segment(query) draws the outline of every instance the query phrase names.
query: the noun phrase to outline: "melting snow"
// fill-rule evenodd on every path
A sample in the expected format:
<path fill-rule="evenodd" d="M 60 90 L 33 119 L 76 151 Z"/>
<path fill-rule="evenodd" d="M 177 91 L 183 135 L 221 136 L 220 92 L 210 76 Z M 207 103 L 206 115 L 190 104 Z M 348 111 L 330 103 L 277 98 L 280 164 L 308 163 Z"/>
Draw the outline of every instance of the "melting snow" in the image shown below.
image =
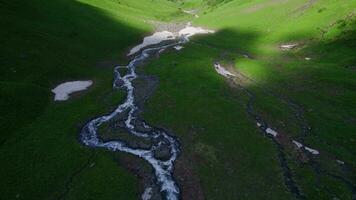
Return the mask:
<path fill-rule="evenodd" d="M 136 53 L 145 47 L 147 47 L 147 46 L 161 43 L 162 41 L 175 39 L 175 35 L 172 33 L 168 31 L 163 31 L 161 32 L 157 32 L 150 36 L 145 37 L 142 43 L 136 46 L 131 49 L 129 54 L 128 55 L 128 56 L 132 55 Z"/>
<path fill-rule="evenodd" d="M 68 99 L 70 94 L 75 92 L 85 90 L 94 83 L 90 80 L 86 81 L 76 81 L 66 82 L 59 85 L 52 90 L 52 91 L 55 95 L 54 100 L 57 101 L 64 101 Z"/>
<path fill-rule="evenodd" d="M 144 48 L 151 45 L 158 44 L 164 41 L 178 39 L 179 37 L 183 37 L 187 40 L 192 36 L 197 34 L 201 34 L 214 33 L 214 31 L 212 30 L 207 30 L 200 27 L 195 27 L 191 26 L 191 23 L 188 23 L 186 27 L 182 29 L 177 33 L 173 33 L 168 31 L 165 31 L 157 32 L 150 36 L 145 37 L 142 43 L 132 48 L 129 53 L 128 56 L 130 56 L 138 52 Z"/>
<path fill-rule="evenodd" d="M 270 128 L 267 128 L 266 130 L 266 134 L 267 133 L 273 136 L 274 137 L 276 137 L 278 134 L 276 131 Z"/>
<path fill-rule="evenodd" d="M 188 14 L 192 14 L 192 15 L 196 13 L 196 10 L 183 10 L 183 12 Z"/>
<path fill-rule="evenodd" d="M 189 23 L 186 27 L 179 31 L 179 36 L 186 36 L 184 37 L 188 38 L 192 36 L 197 34 L 201 34 L 214 33 L 214 32 L 215 31 L 211 30 L 204 29 L 200 27 L 195 27 L 189 25 Z"/>
<path fill-rule="evenodd" d="M 223 75 L 221 76 L 227 77 L 231 76 L 235 77 L 235 75 L 228 71 L 223 67 L 219 64 L 217 63 L 213 65 L 215 66 L 214 67 L 218 74 Z"/>
<path fill-rule="evenodd" d="M 303 145 L 303 144 L 300 143 L 294 140 L 292 142 L 296 145 L 298 149 L 304 147 L 305 150 L 310 152 L 311 154 L 316 155 L 320 154 L 319 151 Z"/>
<path fill-rule="evenodd" d="M 344 162 L 340 160 L 336 160 L 337 162 L 338 163 L 342 165 L 346 164 Z"/>
<path fill-rule="evenodd" d="M 309 147 L 306 147 L 305 145 L 304 149 L 315 155 L 318 155 L 319 153 L 320 152 L 316 150 Z"/>
<path fill-rule="evenodd" d="M 298 148 L 302 148 L 303 146 L 304 145 L 294 140 L 292 141 L 297 147 Z"/>
<path fill-rule="evenodd" d="M 288 44 L 282 45 L 279 47 L 283 50 L 289 50 L 294 48 L 299 44 L 295 43 L 293 44 Z"/>

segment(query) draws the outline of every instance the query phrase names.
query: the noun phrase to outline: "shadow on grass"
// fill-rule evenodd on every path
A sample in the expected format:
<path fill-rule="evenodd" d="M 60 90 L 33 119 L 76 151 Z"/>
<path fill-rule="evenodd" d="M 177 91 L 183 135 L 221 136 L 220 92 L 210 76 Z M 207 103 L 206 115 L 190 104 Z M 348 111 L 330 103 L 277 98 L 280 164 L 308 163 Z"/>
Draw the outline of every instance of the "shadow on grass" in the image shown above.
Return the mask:
<path fill-rule="evenodd" d="M 255 122 L 247 116 L 245 107 L 247 97 L 237 90 L 231 90 L 222 77 L 217 74 L 213 67 L 214 62 L 219 60 L 236 66 L 236 70 L 252 78 L 255 82 L 244 86 L 256 94 L 255 108 L 277 131 L 297 138 L 301 131 L 293 109 L 274 96 L 270 92 L 286 96 L 302 107 L 306 119 L 311 127 L 311 134 L 305 138 L 305 143 L 323 152 L 317 159 L 323 170 L 344 178 L 352 183 L 355 179 L 352 175 L 355 170 L 355 140 L 352 134 L 356 127 L 352 122 L 356 116 L 354 102 L 356 98 L 355 87 L 356 74 L 343 66 L 352 66 L 356 63 L 353 54 L 355 50 L 354 42 L 355 34 L 351 32 L 330 42 L 314 41 L 301 49 L 284 52 L 278 49 L 278 44 L 274 44 L 275 51 L 267 56 L 260 55 L 258 40 L 264 35 L 254 32 L 242 32 L 226 29 L 213 34 L 196 37 L 181 52 L 162 55 L 160 59 L 152 62 L 147 70 L 151 74 L 158 75 L 160 80 L 159 90 L 148 102 L 145 119 L 171 129 L 182 139 L 183 154 L 194 157 L 194 167 L 201 179 L 206 196 L 213 198 L 235 199 L 240 198 L 267 198 L 286 199 L 291 198 L 283 185 L 281 173 L 275 158 L 276 153 L 271 144 L 264 138 L 259 137 Z M 339 179 L 323 174 L 321 183 L 317 173 L 305 163 L 296 162 L 292 157 L 294 153 L 286 151 L 287 158 L 293 173 L 297 176 L 296 180 L 307 197 L 314 198 L 331 198 L 335 196 L 349 199 L 352 195 L 349 186 Z M 208 155 L 196 151 L 195 146 L 199 144 L 207 145 L 219 162 L 212 162 Z M 336 162 L 336 158 L 343 159 L 352 168 L 345 172 Z M 246 58 L 245 54 L 253 56 Z M 321 187 L 324 192 L 319 193 Z M 305 60 L 310 56 L 311 60 Z"/>
<path fill-rule="evenodd" d="M 67 180 L 72 180 L 78 167 L 82 167 L 87 161 L 89 149 L 81 147 L 76 139 L 78 123 L 85 121 L 96 113 L 107 112 L 102 104 L 98 103 L 98 99 L 111 88 L 112 69 L 126 49 L 143 35 L 144 30 L 134 28 L 110 17 L 107 13 L 92 6 L 71 0 L 54 0 L 48 1 L 34 0 L 26 1 L 15 0 L 0 2 L 0 23 L 1 29 L 0 64 L 1 68 L 0 79 L 0 125 L 1 129 L 0 142 L 2 172 L 0 174 L 0 185 L 3 190 L 2 199 L 57 199 L 65 190 Z M 113 162 L 107 154 L 100 153 L 94 161 L 98 167 L 91 167 L 84 177 L 87 183 L 72 184 L 68 187 L 77 186 L 78 197 L 84 198 L 88 195 L 94 195 L 89 198 L 104 199 L 116 198 L 127 199 L 136 198 L 135 179 L 128 173 Z M 85 98 L 75 99 L 61 103 L 51 103 L 53 98 L 50 90 L 57 84 L 65 80 L 92 79 L 95 83 L 88 93 Z M 121 176 L 118 178 L 107 180 L 108 176 Z M 100 67 L 95 66 L 99 63 L 109 63 Z M 99 170 L 100 166 L 106 166 L 104 171 Z M 80 191 L 87 191 L 83 197 Z M 112 187 L 102 186 L 106 183 Z M 111 188 L 117 192 L 110 192 Z"/>
<path fill-rule="evenodd" d="M 143 35 L 143 30 L 131 27 L 112 18 L 102 11 L 92 6 L 69 0 L 37 1 L 39 0 L 23 1 L 16 0 L 2 2 L 0 25 L 2 29 L 0 34 L 1 42 L 0 52 L 1 56 L 0 91 L 1 129 L 0 144 L 22 127 L 29 123 L 41 114 L 51 100 L 50 88 L 64 80 L 87 79 L 95 79 L 96 73 L 104 73 L 95 67 L 98 62 L 107 63 L 104 69 L 110 70 L 127 48 Z"/>

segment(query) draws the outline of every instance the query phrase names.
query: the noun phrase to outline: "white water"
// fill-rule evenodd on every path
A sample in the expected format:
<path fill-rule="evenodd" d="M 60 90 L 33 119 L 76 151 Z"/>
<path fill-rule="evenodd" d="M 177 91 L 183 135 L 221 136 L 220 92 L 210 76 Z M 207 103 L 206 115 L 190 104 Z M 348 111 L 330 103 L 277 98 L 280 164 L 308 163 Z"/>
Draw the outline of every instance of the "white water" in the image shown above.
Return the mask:
<path fill-rule="evenodd" d="M 138 120 L 136 114 L 138 110 L 137 106 L 135 104 L 134 87 L 132 83 L 137 77 L 135 70 L 138 65 L 148 58 L 150 53 L 156 53 L 167 48 L 183 44 L 189 41 L 189 37 L 195 34 L 209 32 L 211 31 L 201 31 L 204 29 L 187 26 L 182 33 L 186 33 L 186 29 L 193 30 L 199 30 L 186 34 L 177 34 L 176 41 L 172 41 L 172 44 L 166 45 L 162 45 L 158 47 L 150 48 L 145 49 L 138 55 L 126 66 L 117 66 L 114 70 L 114 77 L 113 88 L 118 88 L 125 89 L 127 93 L 126 100 L 121 104 L 111 113 L 91 120 L 83 128 L 81 134 L 82 142 L 86 145 L 92 147 L 99 147 L 114 151 L 126 152 L 140 157 L 148 162 L 153 167 L 156 179 L 162 193 L 166 199 L 171 200 L 179 199 L 180 191 L 172 176 L 174 163 L 179 153 L 179 145 L 175 138 L 169 135 L 162 130 L 156 130 L 144 122 L 140 122 L 142 126 L 153 131 L 147 132 L 142 132 L 137 129 L 136 124 L 133 120 Z M 149 150 L 145 149 L 137 149 L 129 147 L 126 143 L 120 140 L 102 141 L 99 137 L 97 132 L 100 125 L 109 121 L 117 116 L 128 112 L 125 125 L 129 133 L 139 137 L 151 139 L 161 139 L 158 143 L 153 144 Z M 170 158 L 164 161 L 158 159 L 154 157 L 154 150 L 162 146 L 164 145 L 168 146 L 170 151 Z M 125 76 L 121 76 L 119 69 L 125 67 L 128 71 Z"/>
<path fill-rule="evenodd" d="M 141 197 L 142 199 L 143 200 L 150 200 L 152 197 L 152 189 L 153 188 L 149 187 L 148 188 L 147 187 Z"/>
<path fill-rule="evenodd" d="M 88 81 L 76 81 L 66 82 L 59 85 L 52 90 L 52 91 L 55 95 L 54 100 L 57 101 L 64 101 L 69 99 L 69 95 L 72 93 L 80 91 L 85 90 L 92 85 L 93 82 L 90 80 Z"/>
<path fill-rule="evenodd" d="M 178 51 L 184 48 L 183 46 L 178 45 L 176 46 L 173 47 Z"/>

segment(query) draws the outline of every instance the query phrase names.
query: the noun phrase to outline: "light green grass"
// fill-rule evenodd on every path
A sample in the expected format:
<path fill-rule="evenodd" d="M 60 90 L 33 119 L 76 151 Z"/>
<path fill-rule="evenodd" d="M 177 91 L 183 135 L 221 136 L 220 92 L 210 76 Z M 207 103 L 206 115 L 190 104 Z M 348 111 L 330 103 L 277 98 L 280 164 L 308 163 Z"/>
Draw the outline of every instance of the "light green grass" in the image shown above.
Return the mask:
<path fill-rule="evenodd" d="M 236 94 L 239 98 L 230 101 L 228 96 L 233 96 L 236 91 L 226 92 L 224 88 L 213 89 L 215 84 L 223 87 L 226 83 L 217 83 L 219 76 L 214 74 L 213 63 L 225 53 L 232 55 L 237 70 L 255 80 L 255 84 L 244 85 L 256 94 L 255 109 L 274 127 L 280 132 L 288 135 L 292 138 L 298 136 L 300 132 L 292 110 L 279 99 L 266 93 L 265 88 L 274 93 L 289 97 L 304 108 L 305 116 L 311 127 L 311 134 L 305 138 L 305 144 L 319 150 L 321 154 L 317 160 L 325 170 L 344 177 L 355 185 L 356 148 L 355 129 L 356 108 L 354 104 L 356 100 L 355 87 L 356 83 L 355 64 L 355 15 L 356 1 L 270 1 L 256 0 L 248 1 L 236 0 L 210 8 L 203 7 L 202 15 L 194 21 L 194 24 L 216 29 L 217 33 L 197 38 L 192 41 L 201 46 L 190 45 L 177 54 L 168 55 L 151 65 L 148 72 L 159 76 L 162 81 L 155 97 L 148 103 L 147 118 L 154 122 L 173 129 L 183 138 L 183 142 L 191 145 L 203 143 L 215 147 L 215 152 L 232 156 L 219 160 L 227 165 L 235 156 L 240 159 L 233 166 L 237 168 L 251 162 L 255 152 L 239 149 L 229 149 L 228 143 L 237 140 L 245 141 L 246 146 L 253 148 L 244 134 L 254 137 L 256 127 L 252 120 L 248 118 L 245 110 L 237 105 L 244 98 Z M 315 173 L 302 164 L 294 162 L 295 157 L 288 155 L 290 166 L 295 174 L 295 179 L 308 199 L 322 199 L 329 198 L 351 199 L 350 191 L 344 183 L 333 178 L 322 176 L 322 180 L 318 186 Z M 233 185 L 254 173 L 260 173 L 261 182 L 270 178 L 268 168 L 251 168 L 248 173 L 238 168 L 231 176 L 237 179 L 228 179 L 219 185 L 210 174 L 226 173 L 228 167 L 210 168 L 197 164 L 196 168 L 202 179 L 202 185 L 212 199 L 233 199 L 244 198 L 240 195 L 256 192 L 254 187 L 242 194 L 229 192 L 222 188 L 227 185 Z M 279 49 L 280 44 L 301 42 L 301 49 L 284 52 Z M 191 140 L 189 127 L 199 125 L 205 129 Z M 335 166 L 335 158 L 342 160 L 350 165 L 349 171 L 342 171 L 340 166 Z M 268 196 L 268 187 L 261 187 L 258 191 Z M 270 158 L 275 157 L 276 153 L 272 150 L 267 153 Z M 278 163 L 271 163 L 269 167 L 278 169 Z M 264 142 L 262 149 L 268 149 L 270 144 Z M 261 199 L 261 196 L 251 196 L 247 199 Z M 275 191 L 277 195 L 283 192 L 284 187 Z M 171 59 L 178 65 L 174 66 L 168 64 Z M 282 181 L 281 177 L 275 176 L 276 182 Z M 245 54 L 250 55 L 252 59 L 243 58 Z M 245 157 L 239 157 L 240 150 L 244 153 Z M 232 118 L 226 115 L 241 115 Z M 250 123 L 238 124 L 245 120 Z M 255 158 L 263 163 L 263 158 Z M 279 198 L 270 195 L 269 199 Z M 326 32 L 322 38 L 322 30 Z M 304 59 L 310 57 L 310 62 Z M 236 142 L 236 148 L 241 145 Z M 201 125 L 202 121 L 208 122 Z M 234 136 L 229 135 L 233 132 Z"/>

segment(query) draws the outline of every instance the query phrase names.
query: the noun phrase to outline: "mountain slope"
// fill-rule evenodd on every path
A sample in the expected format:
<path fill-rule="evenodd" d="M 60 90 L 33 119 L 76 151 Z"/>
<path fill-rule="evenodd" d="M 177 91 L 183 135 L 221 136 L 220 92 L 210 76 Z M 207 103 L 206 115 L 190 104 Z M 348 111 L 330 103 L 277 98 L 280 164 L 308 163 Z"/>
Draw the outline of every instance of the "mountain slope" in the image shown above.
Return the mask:
<path fill-rule="evenodd" d="M 235 0 L 208 7 L 204 6 L 200 7 L 190 0 L 190 9 L 195 9 L 199 18 L 191 16 L 194 24 L 216 29 L 217 33 L 196 38 L 182 52 L 165 55 L 151 65 L 147 72 L 159 76 L 162 81 L 156 96 L 149 101 L 146 117 L 156 124 L 172 128 L 184 142 L 183 154 L 193 161 L 194 169 L 202 181 L 202 185 L 207 197 L 213 199 L 287 199 L 286 192 L 299 199 L 352 199 L 355 194 L 355 128 L 356 108 L 353 102 L 356 100 L 355 85 L 355 20 L 356 1 L 301 1 L 275 0 L 267 1 L 257 0 L 249 1 Z M 250 114 L 250 107 L 280 135 L 271 141 L 268 137 L 261 136 L 255 120 Z M 239 76 L 233 82 L 227 81 L 216 73 L 213 66 L 217 61 Z M 293 140 L 319 151 L 317 156 L 305 150 L 298 149 Z M 282 50 L 282 45 L 296 44 L 295 48 L 288 50 Z M 279 184 L 280 188 L 271 187 Z M 254 97 L 251 101 L 251 93 Z"/>
<path fill-rule="evenodd" d="M 112 68 L 120 61 L 126 63 L 125 55 L 128 47 L 140 41 L 143 36 L 153 30 L 144 20 L 167 20 L 177 11 L 172 4 L 162 0 L 151 2 L 143 0 L 134 1 L 90 0 L 77 1 L 65 0 L 41 1 L 37 0 L 23 1 L 0 1 L 1 46 L 0 51 L 1 58 L 0 89 L 0 124 L 1 128 L 0 145 L 0 161 L 2 168 L 0 175 L 0 185 L 2 189 L 2 199 L 60 199 L 64 198 L 77 199 L 135 199 L 139 197 L 137 190 L 137 179 L 130 173 L 118 166 L 110 154 L 102 151 L 95 152 L 81 146 L 77 139 L 82 122 L 100 113 L 105 113 L 122 100 L 123 94 L 111 91 Z M 53 103 L 53 94 L 49 91 L 64 80 L 94 80 L 94 86 L 83 95 L 74 95 L 69 102 Z"/>

